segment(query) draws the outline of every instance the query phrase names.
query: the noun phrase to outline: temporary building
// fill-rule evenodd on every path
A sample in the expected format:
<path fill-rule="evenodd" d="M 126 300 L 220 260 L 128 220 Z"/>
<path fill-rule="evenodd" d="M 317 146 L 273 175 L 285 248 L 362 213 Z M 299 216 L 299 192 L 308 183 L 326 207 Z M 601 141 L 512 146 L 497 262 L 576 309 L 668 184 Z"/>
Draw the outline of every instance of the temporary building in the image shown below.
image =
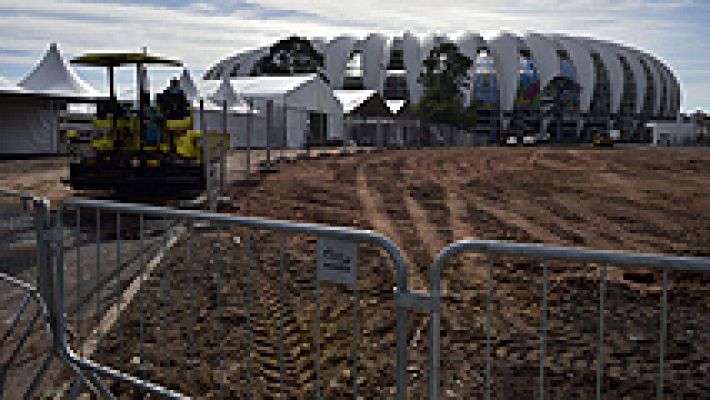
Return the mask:
<path fill-rule="evenodd" d="M 0 83 L 0 130 L 0 154 L 26 154 L 49 153 L 57 150 L 56 135 L 51 134 L 56 131 L 56 114 L 48 99 L 40 97 L 3 79 Z"/>
<path fill-rule="evenodd" d="M 268 120 L 271 119 L 271 131 L 269 145 L 276 147 L 302 148 L 308 143 L 312 145 L 320 145 L 332 140 L 343 139 L 343 108 L 328 85 L 316 73 L 290 76 L 274 76 L 242 77 L 230 79 L 231 88 L 258 111 L 258 116 L 240 118 L 242 122 L 241 127 L 246 130 L 247 118 L 251 118 L 253 136 L 250 145 L 256 147 L 265 147 L 267 143 Z M 232 140 L 232 147 L 246 147 L 246 135 L 233 135 Z M 268 104 L 272 104 L 271 115 L 267 110 Z"/>
<path fill-rule="evenodd" d="M 52 97 L 63 98 L 87 98 L 91 99 L 101 96 L 98 92 L 86 82 L 81 79 L 70 65 L 63 59 L 56 43 L 52 43 L 49 49 L 43 58 L 28 75 L 18 85 L 24 89 L 32 91 L 36 93 L 42 93 Z"/>
<path fill-rule="evenodd" d="M 28 154 L 57 153 L 59 148 L 59 129 L 58 119 L 60 111 L 71 101 L 83 101 L 100 97 L 99 93 L 81 79 L 62 57 L 56 44 L 51 44 L 48 51 L 35 67 L 17 86 L 4 79 L 0 83 L 0 154 Z"/>
<path fill-rule="evenodd" d="M 189 72 L 186 68 L 180 78 L 180 86 L 192 108 L 193 116 L 193 128 L 200 131 L 203 120 L 207 131 L 223 132 L 225 128 L 231 137 L 245 134 L 245 118 L 250 109 L 244 100 L 238 96 L 228 80 L 216 81 L 200 81 L 198 86 L 192 78 Z M 224 104 L 226 99 L 226 118 Z"/>
<path fill-rule="evenodd" d="M 379 137 L 384 137 L 389 129 L 394 122 L 392 115 L 385 102 L 376 90 L 363 89 L 365 90 L 335 90 L 334 94 L 342 105 L 344 116 L 344 134 L 346 140 L 353 140 L 359 145 L 368 146 L 375 145 Z"/>
<path fill-rule="evenodd" d="M 668 121 L 655 121 L 646 124 L 646 128 L 650 130 L 651 144 L 655 146 L 684 146 L 693 145 L 696 139 L 697 139 L 694 130 L 694 125 L 691 123 Z"/>

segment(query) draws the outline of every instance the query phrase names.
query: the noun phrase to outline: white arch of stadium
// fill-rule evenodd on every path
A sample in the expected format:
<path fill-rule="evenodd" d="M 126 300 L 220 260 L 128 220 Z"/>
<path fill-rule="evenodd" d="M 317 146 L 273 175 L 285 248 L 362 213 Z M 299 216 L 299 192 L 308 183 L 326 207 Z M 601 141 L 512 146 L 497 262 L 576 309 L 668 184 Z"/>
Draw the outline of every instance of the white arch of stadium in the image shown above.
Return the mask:
<path fill-rule="evenodd" d="M 646 112 L 648 119 L 674 119 L 679 114 L 681 97 L 680 84 L 670 68 L 653 55 L 618 44 L 594 39 L 551 34 L 529 33 L 523 36 L 505 32 L 487 41 L 476 33 L 468 32 L 455 39 L 442 35 L 430 35 L 420 38 L 407 32 L 400 36 L 388 37 L 374 32 L 363 39 L 350 36 L 337 37 L 327 42 L 320 39 L 311 39 L 312 46 L 325 57 L 324 73 L 334 89 L 342 89 L 348 62 L 355 51 L 361 53 L 362 83 L 363 89 L 375 89 L 383 96 L 392 47 L 402 50 L 408 99 L 416 104 L 422 95 L 422 86 L 417 81 L 425 60 L 433 48 L 442 43 L 454 43 L 461 53 L 473 61 L 470 77 L 474 74 L 479 50 L 484 49 L 492 56 L 498 79 L 498 97 L 500 112 L 512 112 L 518 86 L 521 50 L 529 54 L 540 78 L 542 88 L 560 74 L 560 53 L 566 54 L 573 66 L 577 82 L 581 88 L 579 96 L 579 111 L 583 114 L 589 112 L 595 97 L 608 94 L 609 114 L 615 116 L 621 112 L 625 86 L 634 90 L 628 95 L 629 107 L 636 115 Z M 225 71 L 233 76 L 249 76 L 255 63 L 269 51 L 268 46 L 256 49 L 240 52 L 215 64 L 205 75 L 205 79 L 220 79 Z M 595 94 L 598 77 L 593 57 L 600 60 L 608 81 L 605 90 Z"/>

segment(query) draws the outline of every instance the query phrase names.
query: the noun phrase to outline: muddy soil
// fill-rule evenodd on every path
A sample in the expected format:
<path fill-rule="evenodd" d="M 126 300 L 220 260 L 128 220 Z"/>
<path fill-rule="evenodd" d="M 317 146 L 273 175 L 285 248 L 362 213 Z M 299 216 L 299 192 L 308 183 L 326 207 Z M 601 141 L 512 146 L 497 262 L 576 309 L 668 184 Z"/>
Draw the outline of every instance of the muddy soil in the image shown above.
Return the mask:
<path fill-rule="evenodd" d="M 427 290 L 432 259 L 445 245 L 463 238 L 505 240 L 691 256 L 708 256 L 710 151 L 680 149 L 530 149 L 478 148 L 407 150 L 303 161 L 281 166 L 280 173 L 264 176 L 257 187 L 236 186 L 228 191 L 233 203 L 224 211 L 241 215 L 374 229 L 396 242 L 409 266 L 409 286 L 415 290 Z M 358 290 L 329 284 L 315 285 L 315 238 L 287 234 L 284 239 L 285 272 L 281 281 L 279 236 L 225 225 L 220 232 L 209 228 L 183 237 L 167 259 L 153 271 L 121 318 L 121 332 L 112 329 L 92 358 L 197 397 L 271 397 L 282 388 L 290 398 L 311 398 L 319 383 L 324 398 L 344 397 L 355 385 L 363 398 L 393 398 L 394 327 L 393 266 L 377 248 L 361 248 L 360 261 L 363 270 Z M 605 315 L 603 393 L 610 398 L 647 398 L 657 392 L 661 272 L 638 268 L 629 270 L 609 265 Z M 593 397 L 596 383 L 600 265 L 549 263 L 548 322 L 544 365 L 546 374 L 545 390 L 550 398 Z M 542 264 L 510 257 L 494 261 L 491 389 L 495 398 L 528 398 L 539 394 L 539 376 Z M 447 263 L 442 276 L 443 296 L 441 394 L 448 399 L 482 397 L 485 374 L 486 314 L 489 281 L 486 257 L 466 255 Z M 669 323 L 664 385 L 666 396 L 701 398 L 710 390 L 707 325 L 710 318 L 710 276 L 673 271 L 669 273 Z M 426 398 L 428 325 L 424 316 L 411 314 L 409 324 L 411 397 Z M 314 346 L 315 316 L 322 322 L 320 358 Z M 282 310 L 286 341 L 283 349 L 278 348 Z M 357 380 L 351 367 L 354 342 L 357 346 Z M 113 386 L 125 397 L 140 397 L 121 385 Z M 277 361 L 282 350 L 285 362 L 283 375 Z M 277 299 L 286 291 L 283 309 Z M 316 359 L 323 372 L 315 375 Z M 353 341 L 353 325 L 359 340 Z"/>

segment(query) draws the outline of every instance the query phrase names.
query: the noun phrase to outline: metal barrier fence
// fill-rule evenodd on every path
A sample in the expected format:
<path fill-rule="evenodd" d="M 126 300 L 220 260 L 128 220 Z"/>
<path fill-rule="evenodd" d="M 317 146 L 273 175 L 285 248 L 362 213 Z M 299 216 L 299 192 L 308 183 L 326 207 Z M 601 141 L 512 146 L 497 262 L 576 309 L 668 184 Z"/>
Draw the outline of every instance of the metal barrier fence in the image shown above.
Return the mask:
<path fill-rule="evenodd" d="M 710 260 L 690 257 L 675 257 L 573 248 L 478 240 L 463 240 L 450 245 L 438 254 L 431 270 L 430 291 L 433 303 L 438 305 L 430 315 L 430 366 L 429 399 L 440 398 L 440 387 L 443 383 L 446 397 L 458 396 L 473 397 L 475 393 L 454 393 L 458 390 L 476 390 L 480 384 L 485 398 L 490 400 L 492 393 L 492 358 L 502 353 L 513 372 L 497 385 L 494 397 L 505 397 L 504 393 L 517 397 L 532 397 L 534 377 L 531 367 L 525 365 L 526 360 L 532 360 L 531 355 L 537 355 L 538 383 L 537 396 L 542 400 L 553 385 L 546 384 L 547 373 L 555 359 L 546 353 L 549 332 L 548 305 L 549 280 L 548 271 L 556 260 L 577 263 L 593 263 L 599 265 L 599 291 L 587 287 L 574 292 L 574 298 L 566 297 L 573 309 L 582 309 L 588 300 L 594 301 L 592 295 L 598 298 L 596 341 L 596 356 L 595 395 L 597 399 L 603 398 L 605 362 L 611 346 L 621 341 L 614 338 L 608 339 L 609 345 L 605 345 L 605 319 L 614 323 L 615 333 L 620 334 L 628 320 L 642 325 L 650 323 L 640 310 L 622 315 L 614 313 L 616 308 L 605 309 L 609 297 L 607 283 L 608 264 L 616 279 L 628 277 L 620 272 L 632 267 L 641 267 L 662 272 L 660 288 L 660 317 L 649 325 L 658 327 L 657 379 L 655 386 L 656 396 L 661 400 L 666 393 L 664 386 L 667 372 L 669 271 L 710 272 Z M 516 350 L 510 343 L 514 340 L 497 339 L 497 351 L 493 354 L 493 325 L 494 265 L 505 257 L 542 260 L 542 284 L 540 297 L 539 346 L 537 353 L 531 347 Z M 478 330 L 474 322 L 462 322 L 462 315 L 446 315 L 446 311 L 465 302 L 459 301 L 450 306 L 446 304 L 451 296 L 471 290 L 470 282 L 461 283 L 463 271 L 474 274 L 478 269 L 459 260 L 450 270 L 458 278 L 445 281 L 452 293 L 442 292 L 442 269 L 458 256 L 465 256 L 467 252 L 488 255 L 487 284 L 475 297 L 485 297 L 485 342 L 485 368 L 483 381 L 476 381 L 477 373 L 467 370 L 466 379 L 479 383 L 465 389 L 457 377 L 461 368 L 449 359 L 445 369 L 441 368 L 441 355 L 458 351 L 455 345 L 456 335 L 463 335 L 462 341 L 467 348 L 458 355 L 466 368 L 471 368 L 477 354 L 468 354 L 476 345 L 474 339 Z M 563 325 L 581 325 L 584 331 L 574 334 L 567 344 L 579 347 L 581 365 L 576 365 L 577 372 L 591 369 L 593 354 L 587 351 L 592 344 L 594 314 L 575 319 L 568 316 Z M 508 263 L 515 270 L 500 279 L 500 285 L 506 284 L 514 291 L 529 285 L 531 273 L 536 270 L 530 268 L 530 263 Z M 627 350 L 616 350 L 613 355 L 620 357 L 635 357 L 629 370 L 631 381 L 653 373 L 643 355 L 635 354 L 633 345 Z M 618 371 L 611 371 L 616 380 L 623 383 L 638 396 L 645 396 L 642 390 L 648 390 L 648 386 L 625 383 Z M 648 331 L 639 333 L 639 337 L 630 339 L 654 356 L 648 348 L 652 340 L 646 336 L 654 329 L 643 327 Z M 695 395 L 707 393 L 707 375 L 698 382 L 684 378 L 682 383 L 696 387 Z M 654 298 L 644 300 L 633 293 L 620 303 L 626 308 L 631 301 L 643 302 L 644 311 Z M 637 289 L 654 282 L 654 272 L 641 272 Z M 442 317 L 448 318 L 445 338 L 452 347 L 441 349 Z M 687 337 L 682 347 L 676 350 L 676 356 L 691 359 Z M 559 381 L 569 380 L 569 385 L 578 385 L 585 380 L 567 372 Z M 707 349 L 706 343 L 698 351 L 700 359 L 696 367 L 701 375 L 704 367 L 702 360 Z M 505 298 L 510 303 L 527 306 L 526 299 L 513 299 L 515 293 L 507 293 Z M 509 329 L 501 334 L 525 330 L 515 324 L 509 313 Z M 562 396 L 587 397 L 591 394 L 578 387 L 580 393 L 565 392 Z M 696 307 L 707 312 L 707 300 L 701 298 Z M 526 312 L 518 325 L 532 321 L 531 312 Z M 556 339 L 565 340 L 567 336 L 556 334 Z M 702 313 L 695 315 L 691 312 L 690 319 L 699 318 Z M 674 395 L 684 395 L 683 388 Z M 554 285 L 560 287 L 561 276 Z M 477 275 L 481 283 L 487 279 Z M 566 277 L 571 281 L 580 277 Z M 681 295 L 690 297 L 690 291 Z M 498 263 L 498 269 L 506 267 Z M 691 277 L 691 281 L 697 281 L 697 277 Z M 700 331 L 707 328 L 701 324 Z M 622 397 L 617 393 L 611 397 Z M 580 281 L 591 277 L 583 276 Z M 523 338 L 526 332 L 519 332 Z M 527 332 L 530 337 L 535 332 Z"/>
<path fill-rule="evenodd" d="M 100 392 L 107 393 L 102 383 L 91 372 L 87 375 L 73 365 L 64 365 L 57 356 L 56 335 L 56 309 L 53 302 L 54 284 L 53 275 L 50 267 L 52 258 L 49 238 L 51 223 L 48 201 L 24 193 L 0 189 L 0 305 L 0 331 L 2 335 L 0 342 L 0 398 L 44 398 L 53 392 L 61 374 L 72 383 L 68 398 L 76 398 L 81 387 L 86 385 L 92 393 Z M 50 371 L 54 376 L 49 379 Z"/>
<path fill-rule="evenodd" d="M 277 393 L 282 397 L 388 397 L 407 398 L 407 314 L 422 304 L 421 298 L 408 292 L 406 266 L 395 244 L 375 232 L 93 200 L 68 199 L 58 209 L 56 277 L 57 338 L 65 358 L 83 370 L 114 379 L 116 383 L 107 390 L 129 394 L 139 390 L 175 398 L 198 394 L 226 398 L 259 398 Z M 74 333 L 65 336 L 65 328 Z"/>
<path fill-rule="evenodd" d="M 44 335 L 51 338 L 41 326 L 48 321 L 47 309 L 37 289 L 39 285 L 37 235 L 35 212 L 37 199 L 29 195 L 9 190 L 0 190 L 0 305 L 0 332 L 2 336 L 0 343 L 0 397 L 20 395 L 31 396 L 45 372 L 51 358 L 51 342 L 46 342 Z M 44 349 L 37 348 L 43 344 L 48 348 Z M 44 353 L 48 353 L 43 360 Z"/>
<path fill-rule="evenodd" d="M 58 396 L 77 399 L 84 387 L 103 396 L 159 394 L 174 398 L 200 395 L 223 398 L 300 397 L 404 398 L 426 396 L 415 391 L 428 382 L 428 398 L 495 397 L 555 397 L 554 389 L 568 397 L 641 396 L 701 396 L 710 390 L 707 376 L 710 341 L 704 336 L 710 307 L 703 289 L 709 281 L 696 273 L 710 271 L 709 259 L 629 253 L 491 241 L 459 241 L 440 252 L 431 268 L 430 295 L 410 293 L 407 282 L 407 268 L 397 247 L 385 237 L 369 231 L 75 198 L 64 202 L 51 220 L 47 201 L 4 190 L 0 194 L 0 295 L 3 301 L 0 394 L 33 396 L 58 353 L 71 369 Z M 421 366 L 427 358 L 409 349 L 429 336 L 428 369 Z M 428 316 L 422 323 L 408 324 L 415 312 Z M 529 287 L 538 278 L 541 289 Z M 98 376 L 111 378 L 108 386 Z M 479 319 L 475 309 L 486 311 Z"/>
<path fill-rule="evenodd" d="M 49 318 L 48 309 L 36 287 L 13 277 L 6 273 L 0 271 L 0 290 L 4 298 L 2 314 L 11 313 L 8 318 L 3 317 L 2 338 L 0 342 L 0 348 L 2 355 L 0 369 L 0 398 L 31 398 L 37 389 L 40 382 L 44 376 L 54 355 L 51 348 L 51 333 L 49 329 Z M 21 295 L 21 300 L 7 298 Z"/>

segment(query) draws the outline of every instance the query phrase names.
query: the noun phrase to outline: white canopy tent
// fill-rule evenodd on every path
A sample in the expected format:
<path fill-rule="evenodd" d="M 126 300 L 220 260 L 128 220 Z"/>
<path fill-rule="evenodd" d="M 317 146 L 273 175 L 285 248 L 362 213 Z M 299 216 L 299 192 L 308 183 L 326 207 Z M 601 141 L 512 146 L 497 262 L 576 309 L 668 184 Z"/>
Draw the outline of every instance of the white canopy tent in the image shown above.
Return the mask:
<path fill-rule="evenodd" d="M 273 104 L 272 133 L 270 143 L 277 148 L 285 145 L 290 148 L 302 148 L 306 143 L 306 136 L 309 130 L 315 130 L 310 124 L 318 117 L 327 122 L 321 122 L 325 140 L 343 139 L 343 108 L 328 85 L 316 74 L 307 75 L 243 77 L 230 79 L 231 88 L 242 98 L 252 103 L 253 107 L 259 111 L 259 117 L 253 119 L 253 135 L 251 145 L 255 147 L 266 147 L 267 104 L 270 100 Z M 244 135 L 232 137 L 232 147 L 244 147 L 247 143 Z M 242 118 L 244 131 L 246 129 L 246 118 Z M 284 117 L 284 106 L 287 111 Z"/>
<path fill-rule="evenodd" d="M 184 69 L 180 79 L 180 86 L 192 108 L 194 129 L 200 130 L 202 121 L 200 115 L 200 100 L 202 100 L 202 109 L 205 126 L 207 131 L 223 132 L 224 128 L 224 116 L 223 101 L 227 100 L 227 114 L 226 127 L 232 138 L 243 133 L 246 127 L 243 120 L 250 110 L 246 102 L 238 96 L 228 80 L 218 81 L 200 81 L 199 87 L 192 78 L 188 70 Z"/>
<path fill-rule="evenodd" d="M 18 85 L 24 89 L 39 93 L 61 98 L 82 98 L 84 97 L 92 99 L 101 95 L 90 85 L 79 77 L 71 66 L 63 59 L 56 43 L 51 43 L 49 49 L 43 58 L 28 75 Z"/>
<path fill-rule="evenodd" d="M 52 115 L 48 100 L 33 95 L 31 91 L 23 89 L 4 78 L 0 78 L 0 120 L 2 124 L 0 134 L 0 154 L 17 154 L 48 153 L 52 151 L 53 144 L 51 139 Z"/>
<path fill-rule="evenodd" d="M 17 86 L 5 79 L 0 82 L 0 122 L 0 154 L 27 154 L 56 153 L 59 149 L 59 138 L 58 119 L 60 110 L 70 101 L 84 101 L 101 97 L 99 93 L 79 77 L 73 69 L 62 57 L 57 45 L 52 43 L 47 52 L 34 68 Z"/>

